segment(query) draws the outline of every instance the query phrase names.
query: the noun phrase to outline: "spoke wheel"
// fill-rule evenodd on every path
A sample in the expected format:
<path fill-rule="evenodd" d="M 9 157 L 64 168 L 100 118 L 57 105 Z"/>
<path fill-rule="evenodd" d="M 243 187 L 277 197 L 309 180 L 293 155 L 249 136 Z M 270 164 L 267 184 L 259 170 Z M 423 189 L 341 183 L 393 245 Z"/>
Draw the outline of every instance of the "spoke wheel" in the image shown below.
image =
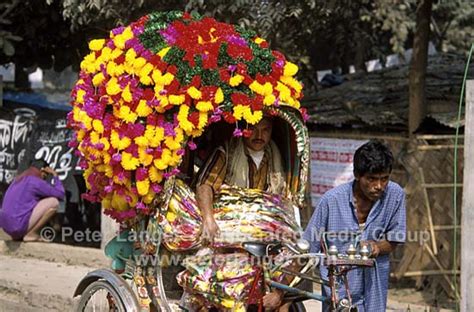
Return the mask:
<path fill-rule="evenodd" d="M 84 290 L 77 305 L 76 311 L 85 312 L 126 312 L 125 307 L 120 297 L 117 292 L 109 282 L 99 280 L 92 283 Z"/>

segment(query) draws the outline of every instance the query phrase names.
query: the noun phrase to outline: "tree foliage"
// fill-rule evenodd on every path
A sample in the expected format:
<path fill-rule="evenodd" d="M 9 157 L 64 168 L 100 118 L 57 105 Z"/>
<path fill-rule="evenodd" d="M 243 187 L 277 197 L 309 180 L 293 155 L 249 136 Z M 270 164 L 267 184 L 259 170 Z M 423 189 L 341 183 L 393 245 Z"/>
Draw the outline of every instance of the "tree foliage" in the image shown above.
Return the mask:
<path fill-rule="evenodd" d="M 267 0 L 189 0 L 176 3 L 162 0 L 7 0 L 0 5 L 0 63 L 14 62 L 22 66 L 37 66 L 59 70 L 70 64 L 77 67 L 81 58 L 87 51 L 87 42 L 93 38 L 105 37 L 111 28 L 128 23 L 146 13 L 158 10 L 187 10 L 214 17 L 219 20 L 237 24 L 254 29 L 269 41 L 273 49 L 281 50 L 291 60 L 298 63 L 301 69 L 300 75 L 305 83 L 307 92 L 317 85 L 315 71 L 339 67 L 347 73 L 351 64 L 363 70 L 365 62 L 373 58 L 384 60 L 384 56 L 393 53 L 400 53 L 412 45 L 417 0 L 289 0 L 285 1 Z M 439 1 L 433 8 L 432 25 L 432 39 L 438 49 L 444 51 L 466 51 L 473 41 L 474 9 L 468 0 Z"/>

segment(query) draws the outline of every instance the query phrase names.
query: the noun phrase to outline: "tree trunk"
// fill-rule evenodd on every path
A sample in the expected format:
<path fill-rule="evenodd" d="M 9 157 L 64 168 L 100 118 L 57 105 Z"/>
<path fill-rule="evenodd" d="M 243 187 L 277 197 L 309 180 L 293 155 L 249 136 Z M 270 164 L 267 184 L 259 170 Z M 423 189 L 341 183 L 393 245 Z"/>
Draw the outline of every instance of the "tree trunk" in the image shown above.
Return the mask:
<path fill-rule="evenodd" d="M 426 114 L 425 87 L 425 83 L 428 53 L 428 46 L 430 34 L 430 23 L 432 8 L 432 0 L 420 0 L 417 8 L 416 17 L 416 28 L 414 36 L 413 49 L 413 53 L 409 75 L 409 134 L 412 135 L 419 127 Z"/>
<path fill-rule="evenodd" d="M 24 68 L 17 64 L 15 64 L 15 78 L 14 85 L 17 90 L 21 91 L 25 91 L 30 90 L 30 87 L 29 76 L 27 72 Z"/>

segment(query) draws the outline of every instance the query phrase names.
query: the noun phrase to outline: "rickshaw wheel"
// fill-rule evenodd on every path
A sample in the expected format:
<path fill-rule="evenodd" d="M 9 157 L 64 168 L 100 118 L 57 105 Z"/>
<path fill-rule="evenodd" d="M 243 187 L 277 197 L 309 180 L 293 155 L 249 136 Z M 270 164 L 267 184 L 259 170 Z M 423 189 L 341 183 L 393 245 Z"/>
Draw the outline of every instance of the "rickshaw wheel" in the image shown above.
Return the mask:
<path fill-rule="evenodd" d="M 126 312 L 125 306 L 116 290 L 114 288 L 109 282 L 100 280 L 92 283 L 84 290 L 76 307 L 75 311 L 82 311 L 86 312 L 90 311 L 117 312 Z"/>

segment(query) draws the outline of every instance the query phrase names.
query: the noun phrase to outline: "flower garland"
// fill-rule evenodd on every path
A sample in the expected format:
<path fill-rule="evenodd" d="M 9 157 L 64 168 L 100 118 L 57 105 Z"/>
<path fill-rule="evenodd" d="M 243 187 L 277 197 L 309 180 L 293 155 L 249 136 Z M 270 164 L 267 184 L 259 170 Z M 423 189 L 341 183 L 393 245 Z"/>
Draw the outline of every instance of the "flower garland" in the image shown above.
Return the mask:
<path fill-rule="evenodd" d="M 284 105 L 300 108 L 299 100 L 302 96 L 302 86 L 294 77 L 298 70 L 296 65 L 287 61 L 281 53 L 269 49 L 266 41 L 250 31 L 209 18 L 178 12 L 148 14 L 129 26 L 116 28 L 110 32 L 110 38 L 93 40 L 89 43 L 90 53 L 82 60 L 80 75 L 71 95 L 73 108 L 68 117 L 69 126 L 75 130 L 75 136 L 69 146 L 77 148 L 88 191 L 84 196 L 90 201 L 101 201 L 106 213 L 120 222 L 135 220 L 139 216 L 153 213 L 152 201 L 161 190 L 164 180 L 176 174 L 187 144 L 192 149 L 196 147 L 192 139 L 201 135 L 207 125 L 222 120 L 232 124 L 243 119 L 250 124 L 256 124 L 262 119 L 264 107 Z M 236 131 L 234 135 L 242 135 L 242 131 Z"/>

